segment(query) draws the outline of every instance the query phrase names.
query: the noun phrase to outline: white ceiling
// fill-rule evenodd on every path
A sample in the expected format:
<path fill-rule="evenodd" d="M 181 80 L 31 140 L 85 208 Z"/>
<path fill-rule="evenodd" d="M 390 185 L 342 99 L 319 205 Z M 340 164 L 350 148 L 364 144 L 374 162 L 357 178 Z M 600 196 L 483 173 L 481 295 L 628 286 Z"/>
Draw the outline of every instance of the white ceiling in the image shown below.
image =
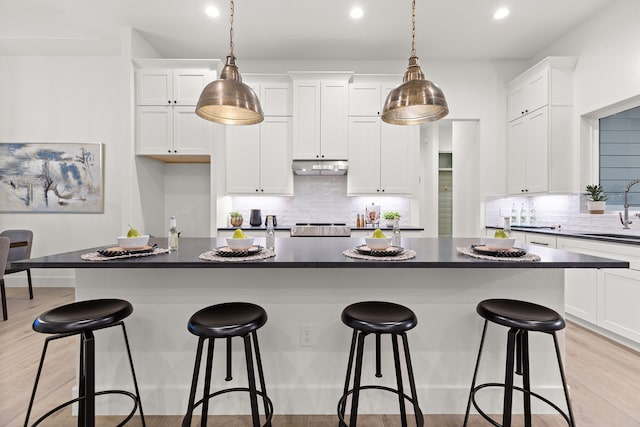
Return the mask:
<path fill-rule="evenodd" d="M 229 51 L 229 2 L 222 0 L 0 0 L 0 55 L 120 55 L 120 27 L 134 27 L 165 58 L 223 58 Z M 235 52 L 238 59 L 407 59 L 410 53 L 411 31 L 411 1 L 405 0 L 235 0 Z M 420 58 L 445 60 L 468 59 L 529 59 L 556 39 L 614 0 L 416 0 L 417 52 Z M 495 9 L 505 4 L 512 10 L 506 20 L 496 21 L 491 17 Z M 364 9 L 364 17 L 356 22 L 349 17 L 350 8 L 357 5 Z M 222 12 L 219 18 L 210 18 L 203 13 L 207 5 L 215 5 Z"/>

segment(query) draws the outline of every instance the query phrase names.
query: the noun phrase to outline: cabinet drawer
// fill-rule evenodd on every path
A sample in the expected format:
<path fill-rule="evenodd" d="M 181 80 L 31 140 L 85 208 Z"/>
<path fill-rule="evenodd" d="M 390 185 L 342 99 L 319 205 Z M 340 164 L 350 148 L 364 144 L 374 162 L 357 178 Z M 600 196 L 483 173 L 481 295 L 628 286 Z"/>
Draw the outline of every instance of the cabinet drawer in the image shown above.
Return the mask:
<path fill-rule="evenodd" d="M 526 236 L 525 242 L 529 245 L 546 246 L 544 247 L 557 248 L 557 240 L 555 236 L 551 236 L 538 234 L 534 233 L 527 233 Z"/>

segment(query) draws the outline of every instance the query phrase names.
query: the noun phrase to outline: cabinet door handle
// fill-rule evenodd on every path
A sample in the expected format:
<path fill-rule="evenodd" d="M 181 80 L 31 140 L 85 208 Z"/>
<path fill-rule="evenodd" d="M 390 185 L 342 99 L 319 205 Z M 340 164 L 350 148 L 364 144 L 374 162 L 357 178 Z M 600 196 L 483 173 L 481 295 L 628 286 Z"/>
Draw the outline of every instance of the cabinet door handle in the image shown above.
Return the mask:
<path fill-rule="evenodd" d="M 171 153 L 171 150 L 168 150 L 168 153 Z"/>
<path fill-rule="evenodd" d="M 530 244 L 542 246 L 549 246 L 549 244 L 547 243 L 532 241 L 531 240 Z"/>
<path fill-rule="evenodd" d="M 264 192 L 264 189 L 259 190 L 262 192 Z"/>
<path fill-rule="evenodd" d="M 172 101 L 175 103 L 173 104 L 177 104 L 177 101 L 176 100 Z"/>
<path fill-rule="evenodd" d="M 168 102 L 169 105 L 171 102 L 171 100 L 166 101 Z"/>
<path fill-rule="evenodd" d="M 385 189 L 382 189 L 382 192 L 385 192 Z"/>
<path fill-rule="evenodd" d="M 177 150 L 174 150 L 174 153 L 177 153 Z"/>
<path fill-rule="evenodd" d="M 259 189 L 256 188 L 255 191 L 258 192 L 259 192 Z"/>

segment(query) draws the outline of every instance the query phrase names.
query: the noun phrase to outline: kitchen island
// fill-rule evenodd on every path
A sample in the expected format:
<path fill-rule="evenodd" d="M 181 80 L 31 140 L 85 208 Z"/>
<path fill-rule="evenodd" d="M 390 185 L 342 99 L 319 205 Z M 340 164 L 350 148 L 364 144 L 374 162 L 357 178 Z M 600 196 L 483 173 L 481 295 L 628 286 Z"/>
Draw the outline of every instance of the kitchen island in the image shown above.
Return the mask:
<path fill-rule="evenodd" d="M 340 313 L 347 304 L 365 300 L 386 300 L 406 305 L 418 314 L 418 326 L 408 333 L 421 407 L 425 413 L 464 413 L 483 322 L 474 310 L 478 301 L 493 297 L 515 298 L 539 303 L 564 313 L 564 268 L 627 268 L 629 263 L 538 247 L 523 247 L 541 257 L 538 262 L 483 260 L 460 254 L 456 249 L 478 243 L 478 239 L 404 238 L 403 247 L 416 252 L 415 258 L 402 261 L 353 259 L 343 255 L 343 251 L 364 243 L 361 238 L 276 238 L 276 257 L 244 262 L 217 262 L 198 259 L 200 254 L 226 244 L 224 239 L 181 239 L 178 252 L 145 257 L 86 262 L 79 257 L 98 248 L 94 248 L 17 262 L 29 268 L 76 268 L 76 300 L 110 297 L 126 299 L 134 305 L 134 313 L 126 320 L 146 414 L 181 414 L 185 411 L 197 339 L 185 329 L 190 315 L 204 306 L 227 301 L 247 301 L 262 305 L 269 314 L 269 322 L 258 332 L 268 390 L 277 414 L 333 414 L 344 383 L 351 330 L 340 322 Z M 97 375 L 97 388 L 127 388 L 130 383 L 121 337 L 117 331 L 104 330 L 96 333 Z M 550 337 L 531 336 L 533 383 L 561 402 L 561 388 L 555 364 Z M 500 327 L 490 328 L 480 380 L 503 378 L 506 329 Z M 391 386 L 395 383 L 389 339 L 383 339 L 383 379 L 374 378 L 373 347 L 366 356 L 363 381 Z M 391 396 L 370 392 L 361 401 L 361 413 L 396 413 L 397 401 Z M 246 413 L 248 406 L 244 399 L 231 396 L 213 404 L 210 413 Z M 224 383 L 224 345 L 218 345 L 213 387 L 229 386 Z M 98 402 L 98 413 L 124 413 L 128 402 Z M 242 356 L 234 358 L 234 379 L 241 385 L 244 381 Z M 497 392 L 484 407 L 497 412 L 502 402 Z M 166 239 L 157 239 L 157 244 L 166 245 Z M 303 337 L 303 328 L 312 334 Z M 238 343 L 233 352 L 242 350 Z M 547 408 L 533 408 L 540 413 Z"/>

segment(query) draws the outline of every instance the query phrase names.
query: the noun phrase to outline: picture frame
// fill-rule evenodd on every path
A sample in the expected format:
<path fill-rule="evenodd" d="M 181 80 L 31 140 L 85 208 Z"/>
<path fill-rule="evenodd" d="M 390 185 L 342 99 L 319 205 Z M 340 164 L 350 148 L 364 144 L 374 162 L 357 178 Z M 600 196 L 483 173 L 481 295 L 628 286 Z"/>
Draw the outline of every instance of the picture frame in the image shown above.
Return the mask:
<path fill-rule="evenodd" d="M 0 213 L 104 213 L 103 143 L 0 143 Z"/>

